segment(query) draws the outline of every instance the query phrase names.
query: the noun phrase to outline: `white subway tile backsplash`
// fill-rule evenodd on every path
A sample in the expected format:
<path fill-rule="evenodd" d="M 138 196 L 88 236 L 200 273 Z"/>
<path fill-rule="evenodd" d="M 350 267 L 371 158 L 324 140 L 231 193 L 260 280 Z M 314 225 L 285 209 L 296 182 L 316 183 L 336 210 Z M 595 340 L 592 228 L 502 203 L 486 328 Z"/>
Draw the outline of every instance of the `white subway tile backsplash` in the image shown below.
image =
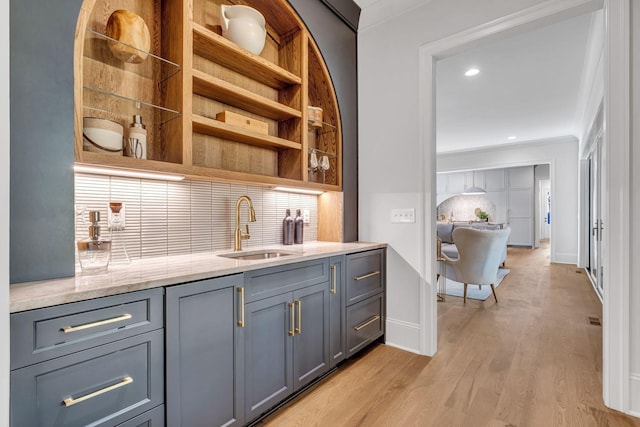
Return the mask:
<path fill-rule="evenodd" d="M 130 259 L 188 253 L 227 250 L 233 250 L 236 199 L 242 195 L 249 195 L 253 202 L 257 221 L 249 224 L 251 238 L 242 242 L 244 248 L 282 243 L 282 220 L 288 207 L 294 217 L 296 209 L 310 209 L 311 224 L 305 224 L 304 241 L 317 241 L 317 197 L 279 192 L 259 186 L 190 180 L 174 182 L 84 174 L 75 175 L 76 239 L 87 237 L 86 210 L 100 210 L 103 235 L 111 234 L 107 226 L 107 211 L 109 201 L 124 202 L 126 211 L 126 227 L 124 231 L 112 234 L 112 262 L 122 262 L 126 259 L 125 248 Z M 241 225 L 244 229 L 248 221 L 248 209 L 244 202 L 241 207 Z M 84 222 L 79 211 L 84 211 Z"/>

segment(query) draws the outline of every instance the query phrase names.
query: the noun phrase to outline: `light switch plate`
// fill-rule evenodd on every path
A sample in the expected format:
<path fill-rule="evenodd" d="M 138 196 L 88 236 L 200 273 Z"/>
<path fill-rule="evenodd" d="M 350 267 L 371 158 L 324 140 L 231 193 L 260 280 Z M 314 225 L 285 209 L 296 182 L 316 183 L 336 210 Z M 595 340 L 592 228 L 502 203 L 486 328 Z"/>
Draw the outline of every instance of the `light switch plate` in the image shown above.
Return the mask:
<path fill-rule="evenodd" d="M 310 223 L 310 211 L 307 209 L 303 209 L 302 213 L 303 217 L 303 223 L 307 224 Z"/>
<path fill-rule="evenodd" d="M 391 214 L 391 223 L 415 223 L 415 209 L 410 208 L 408 209 L 392 209 Z"/>

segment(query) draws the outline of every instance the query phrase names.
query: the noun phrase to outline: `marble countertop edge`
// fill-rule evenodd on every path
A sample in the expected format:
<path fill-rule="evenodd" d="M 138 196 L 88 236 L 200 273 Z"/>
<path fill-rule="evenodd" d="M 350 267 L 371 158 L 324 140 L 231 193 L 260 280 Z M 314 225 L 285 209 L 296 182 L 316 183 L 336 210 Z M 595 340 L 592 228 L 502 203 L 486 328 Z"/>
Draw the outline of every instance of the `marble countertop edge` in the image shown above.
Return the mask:
<path fill-rule="evenodd" d="M 245 252 L 269 249 L 295 253 L 289 256 L 260 260 L 238 260 L 219 256 L 230 251 L 208 252 L 139 259 L 127 264 L 111 264 L 107 273 L 95 275 L 85 275 L 78 271 L 74 277 L 15 284 L 10 285 L 10 313 L 18 312 L 107 296 L 224 276 L 264 268 L 362 251 L 388 247 L 386 243 L 358 242 L 341 243 L 329 242 L 311 242 L 293 246 L 277 245 L 245 248 Z"/>

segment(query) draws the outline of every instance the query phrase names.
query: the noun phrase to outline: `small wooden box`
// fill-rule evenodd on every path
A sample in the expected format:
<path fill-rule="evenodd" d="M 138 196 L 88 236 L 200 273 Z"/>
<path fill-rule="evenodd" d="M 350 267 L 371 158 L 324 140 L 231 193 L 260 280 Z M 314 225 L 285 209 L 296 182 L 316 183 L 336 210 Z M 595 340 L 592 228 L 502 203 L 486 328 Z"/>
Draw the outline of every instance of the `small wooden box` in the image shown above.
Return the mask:
<path fill-rule="evenodd" d="M 268 123 L 241 115 L 230 111 L 225 110 L 221 112 L 216 115 L 216 120 L 223 122 L 230 125 L 235 126 L 252 131 L 258 133 L 268 135 L 269 131 Z"/>

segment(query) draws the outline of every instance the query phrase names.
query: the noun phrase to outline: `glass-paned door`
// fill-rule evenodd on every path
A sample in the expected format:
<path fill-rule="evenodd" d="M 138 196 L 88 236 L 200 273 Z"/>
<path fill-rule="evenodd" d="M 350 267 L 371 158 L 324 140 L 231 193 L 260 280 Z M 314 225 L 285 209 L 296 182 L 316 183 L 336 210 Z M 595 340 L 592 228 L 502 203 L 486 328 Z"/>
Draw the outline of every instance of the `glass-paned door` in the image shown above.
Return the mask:
<path fill-rule="evenodd" d="M 589 216 L 591 231 L 590 229 L 589 248 L 589 266 L 588 270 L 597 291 L 603 296 L 602 250 L 602 223 L 601 208 L 602 186 L 601 171 L 602 167 L 601 162 L 602 158 L 601 153 L 601 136 L 599 136 L 589 157 Z"/>

